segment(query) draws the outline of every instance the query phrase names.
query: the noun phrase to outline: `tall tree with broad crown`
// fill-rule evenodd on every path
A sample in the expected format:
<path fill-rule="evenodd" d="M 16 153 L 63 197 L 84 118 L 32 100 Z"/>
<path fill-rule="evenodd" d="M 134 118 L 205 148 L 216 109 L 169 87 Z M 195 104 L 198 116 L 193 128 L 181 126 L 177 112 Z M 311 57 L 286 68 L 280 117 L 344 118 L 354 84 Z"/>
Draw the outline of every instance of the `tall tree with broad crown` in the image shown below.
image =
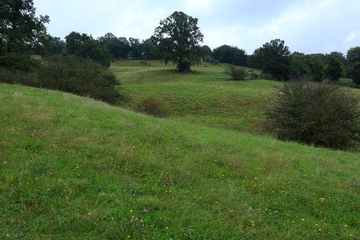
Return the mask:
<path fill-rule="evenodd" d="M 35 15 L 36 9 L 34 6 L 33 0 L 1 0 L 0 7 L 0 55 L 11 54 L 30 54 L 34 53 L 39 54 L 44 54 L 45 50 L 44 45 L 46 45 L 50 39 L 47 33 L 45 25 L 50 22 L 48 15 L 36 17 Z"/>
<path fill-rule="evenodd" d="M 197 25 L 198 19 L 187 15 L 182 12 L 175 11 L 175 12 L 165 19 L 160 21 L 160 25 L 156 28 L 154 33 L 151 38 L 152 42 L 157 46 L 156 53 L 159 59 L 163 60 L 166 64 L 170 61 L 177 65 L 178 72 L 182 72 L 190 70 L 190 66 L 199 63 L 202 57 L 201 48 L 198 42 L 202 42 L 204 37 Z"/>
<path fill-rule="evenodd" d="M 279 39 L 275 39 L 262 45 L 263 46 L 255 50 L 253 55 L 254 55 L 257 65 L 261 67 L 264 73 L 268 73 L 272 75 L 276 78 L 280 80 L 285 80 L 289 79 L 290 65 L 290 55 L 291 53 L 288 47 L 286 46 L 284 41 Z"/>

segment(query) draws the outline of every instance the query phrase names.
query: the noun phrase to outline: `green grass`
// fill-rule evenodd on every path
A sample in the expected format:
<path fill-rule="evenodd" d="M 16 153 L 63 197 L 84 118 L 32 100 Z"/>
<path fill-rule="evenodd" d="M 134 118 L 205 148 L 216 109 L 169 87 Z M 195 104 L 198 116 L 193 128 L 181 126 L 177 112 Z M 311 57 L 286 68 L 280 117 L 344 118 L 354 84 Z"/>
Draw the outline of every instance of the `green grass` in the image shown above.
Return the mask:
<path fill-rule="evenodd" d="M 0 114 L 0 239 L 242 239 L 355 239 L 360 237 L 360 162 L 358 153 L 334 151 L 278 141 L 257 130 L 256 120 L 253 127 L 241 126 L 249 115 L 260 122 L 271 82 L 261 81 L 232 82 L 215 66 L 197 67 L 194 74 L 177 74 L 155 62 L 148 66 L 134 62 L 122 62 L 113 67 L 123 84 L 122 91 L 132 94 L 134 102 L 138 96 L 156 96 L 170 102 L 171 115 L 167 120 L 140 114 L 121 108 L 64 93 L 10 85 L 0 84 L 1 109 Z M 187 112 L 194 104 L 194 100 L 202 111 Z M 235 106 L 246 109 L 237 115 Z M 229 115 L 221 115 L 224 108 Z"/>
<path fill-rule="evenodd" d="M 150 96 L 164 100 L 169 105 L 170 111 L 170 118 L 179 121 L 187 122 L 219 128 L 259 134 L 263 134 L 264 130 L 262 127 L 264 119 L 263 113 L 264 107 L 267 103 L 270 96 L 272 86 L 278 83 L 265 80 L 241 81 L 231 81 L 231 78 L 223 73 L 225 65 L 201 65 L 193 68 L 193 73 L 188 73 L 180 74 L 173 70 L 173 66 L 164 67 L 155 62 L 146 67 L 139 62 L 133 61 L 131 67 L 127 66 L 122 66 L 127 63 L 121 62 L 112 67 L 113 70 L 123 84 L 122 88 L 124 93 L 132 99 L 129 103 L 124 104 L 123 107 L 127 107 L 133 109 L 136 102 L 143 97 Z"/>

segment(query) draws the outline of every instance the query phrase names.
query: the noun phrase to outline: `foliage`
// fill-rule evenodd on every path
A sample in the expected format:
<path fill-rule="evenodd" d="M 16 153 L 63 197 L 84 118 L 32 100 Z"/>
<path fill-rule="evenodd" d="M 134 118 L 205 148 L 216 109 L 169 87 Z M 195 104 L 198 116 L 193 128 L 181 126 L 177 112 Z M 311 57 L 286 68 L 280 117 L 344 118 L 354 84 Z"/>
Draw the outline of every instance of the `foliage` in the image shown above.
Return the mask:
<path fill-rule="evenodd" d="M 354 64 L 357 62 L 360 62 L 360 46 L 355 47 L 351 48 L 347 51 L 347 57 L 346 55 L 347 60 Z"/>
<path fill-rule="evenodd" d="M 328 63 L 325 74 L 327 75 L 325 76 L 333 81 L 338 81 L 340 78 L 342 74 L 342 70 L 340 61 L 335 57 L 331 56 Z"/>
<path fill-rule="evenodd" d="M 156 45 L 154 45 L 150 38 L 143 40 L 141 43 L 142 59 L 145 60 L 153 60 L 157 59 L 157 57 L 155 53 Z"/>
<path fill-rule="evenodd" d="M 289 57 L 291 53 L 283 40 L 275 39 L 262 45 L 263 46 L 255 50 L 253 55 L 254 55 L 256 63 L 263 71 L 264 73 L 268 73 L 272 75 L 277 79 L 281 80 L 285 80 L 289 79 L 289 75 L 290 59 Z"/>
<path fill-rule="evenodd" d="M 40 88 L 51 89 L 72 93 L 82 96 L 89 97 L 112 104 L 117 104 L 121 96 L 115 87 L 120 84 L 117 80 L 115 75 L 107 69 L 96 63 L 88 59 L 83 59 L 73 55 L 68 55 L 64 56 L 60 55 L 55 55 L 33 66 L 31 71 L 10 70 L 5 68 L 0 68 L 0 78 L 1 82 L 13 84 L 18 84 Z"/>
<path fill-rule="evenodd" d="M 50 21 L 48 16 L 43 16 L 35 17 L 36 8 L 34 6 L 33 0 L 2 0 L 0 4 L 0 55 L 9 54 L 28 54 L 33 53 L 40 54 L 44 54 L 44 47 L 48 42 L 49 37 L 47 33 L 45 25 Z"/>
<path fill-rule="evenodd" d="M 130 57 L 133 59 L 141 59 L 142 57 L 142 53 L 141 44 L 139 39 L 130 37 L 128 43 L 129 41 L 130 49 L 131 47 L 130 53 Z"/>
<path fill-rule="evenodd" d="M 146 113 L 156 117 L 165 117 L 168 115 L 169 109 L 168 105 L 163 101 L 163 100 L 152 97 L 144 97 L 137 103 L 136 107 L 138 111 Z"/>
<path fill-rule="evenodd" d="M 40 62 L 36 59 L 27 54 L 7 54 L 0 56 L 0 66 L 15 71 L 26 71 L 24 72 L 30 71 L 35 68 L 38 64 Z"/>
<path fill-rule="evenodd" d="M 358 85 L 360 85 L 360 62 L 356 62 L 353 67 L 352 76 L 353 82 Z"/>
<path fill-rule="evenodd" d="M 201 50 L 199 43 L 203 41 L 203 35 L 200 31 L 197 25 L 198 19 L 187 15 L 182 12 L 175 11 L 175 12 L 165 19 L 160 21 L 160 25 L 156 28 L 154 33 L 151 38 L 153 42 L 157 47 L 156 53 L 159 59 L 164 60 L 166 64 L 170 61 L 177 65 L 178 72 L 182 72 L 190 70 L 190 66 L 199 63 L 202 57 Z"/>
<path fill-rule="evenodd" d="M 229 65 L 224 71 L 225 74 L 230 75 L 233 79 L 234 80 L 245 80 L 247 73 L 246 69 L 241 67 L 236 67 L 232 65 Z"/>
<path fill-rule="evenodd" d="M 73 31 L 65 37 L 66 41 L 65 52 L 70 55 L 75 55 L 82 58 L 90 59 L 100 64 L 105 67 L 110 67 L 110 57 L 108 52 L 106 48 L 100 45 L 96 40 L 84 33 L 82 34 Z"/>
<path fill-rule="evenodd" d="M 204 45 L 202 46 L 201 46 L 200 50 L 201 52 L 202 58 L 204 61 L 206 57 L 211 56 L 212 52 L 211 48 L 209 46 L 205 45 Z"/>
<path fill-rule="evenodd" d="M 304 77 L 311 78 L 313 81 L 320 82 L 322 81 L 324 77 L 323 68 L 324 67 L 317 57 L 313 55 L 306 55 L 302 53 L 296 52 L 295 52 L 290 55 L 290 76 L 293 78 L 302 78 Z"/>
<path fill-rule="evenodd" d="M 332 84 L 320 83 L 316 83 L 304 80 L 298 80 L 286 83 L 276 88 L 272 104 L 266 112 L 267 118 L 267 124 L 270 130 L 274 132 L 277 137 L 282 140 L 295 141 L 300 143 L 329 148 L 338 149 L 350 149 L 355 147 L 360 141 L 360 112 L 359 107 L 360 102 L 359 98 L 352 94 L 349 89 Z"/>
<path fill-rule="evenodd" d="M 63 53 L 63 51 L 65 47 L 66 44 L 65 41 L 58 37 L 51 37 L 51 38 L 48 49 L 47 50 L 49 54 L 53 55 L 57 55 Z"/>
<path fill-rule="evenodd" d="M 39 69 L 37 73 L 40 80 L 40 87 L 45 88 L 54 89 L 79 95 L 89 97 L 112 104 L 116 104 L 120 96 L 118 92 L 114 87 L 120 84 L 116 79 L 115 75 L 105 68 L 89 59 L 85 59 L 72 55 L 63 56 L 59 55 L 60 56 L 54 56 L 48 59 Z"/>
<path fill-rule="evenodd" d="M 230 46 L 226 45 L 223 45 L 219 47 L 214 49 L 212 55 L 213 58 L 218 60 L 220 62 L 224 63 L 228 63 L 241 66 L 246 66 L 247 64 L 247 58 L 245 52 L 245 50 Z"/>

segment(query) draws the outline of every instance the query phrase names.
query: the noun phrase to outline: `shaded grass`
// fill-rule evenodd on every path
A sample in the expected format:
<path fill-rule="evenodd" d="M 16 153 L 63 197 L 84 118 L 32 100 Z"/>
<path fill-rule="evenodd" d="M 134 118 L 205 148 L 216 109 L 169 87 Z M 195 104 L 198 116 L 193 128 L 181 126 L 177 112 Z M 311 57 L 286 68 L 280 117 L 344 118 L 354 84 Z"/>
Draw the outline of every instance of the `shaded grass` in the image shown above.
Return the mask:
<path fill-rule="evenodd" d="M 0 177 L 0 238 L 53 239 L 264 239 L 348 239 L 359 237 L 360 227 L 359 217 L 360 171 L 358 154 L 307 147 L 292 143 L 283 143 L 266 136 L 259 136 L 169 120 L 153 118 L 91 100 L 63 93 L 1 84 L 0 97 L 1 104 Z"/>

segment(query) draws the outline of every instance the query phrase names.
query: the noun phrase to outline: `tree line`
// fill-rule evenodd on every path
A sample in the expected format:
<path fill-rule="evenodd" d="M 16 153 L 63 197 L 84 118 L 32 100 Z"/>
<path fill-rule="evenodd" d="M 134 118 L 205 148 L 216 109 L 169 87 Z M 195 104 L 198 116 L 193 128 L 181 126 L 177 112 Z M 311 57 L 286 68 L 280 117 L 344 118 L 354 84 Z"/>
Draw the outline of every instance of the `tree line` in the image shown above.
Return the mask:
<path fill-rule="evenodd" d="M 227 63 L 235 65 L 261 69 L 267 79 L 288 80 L 295 77 L 307 76 L 316 81 L 321 81 L 326 78 L 335 81 L 342 77 L 352 78 L 356 84 L 360 84 L 360 47 L 354 47 L 348 50 L 347 55 L 335 51 L 328 54 L 305 54 L 298 52 L 291 52 L 283 39 L 275 39 L 267 42 L 250 54 L 235 46 L 223 45 L 212 50 L 209 46 L 200 44 L 204 37 L 197 25 L 199 19 L 186 15 L 185 13 L 176 11 L 165 19 L 160 21 L 159 26 L 154 30 L 154 34 L 144 41 L 137 38 L 116 37 L 113 33 L 108 33 L 95 39 L 90 35 L 73 31 L 66 36 L 64 40 L 58 37 L 53 37 L 48 34 L 45 25 L 51 21 L 48 16 L 35 16 L 35 8 L 32 0 L 7 0 L 1 2 L 0 7 L 1 18 L 0 27 L 0 65 L 6 68 L 27 71 L 32 67 L 34 61 L 30 56 L 39 55 L 44 56 L 69 55 L 84 59 L 88 59 L 106 68 L 110 66 L 111 62 L 122 59 L 163 60 L 166 64 L 172 62 L 180 72 L 189 71 L 191 66 L 201 63 L 202 61 L 214 63 Z"/>

